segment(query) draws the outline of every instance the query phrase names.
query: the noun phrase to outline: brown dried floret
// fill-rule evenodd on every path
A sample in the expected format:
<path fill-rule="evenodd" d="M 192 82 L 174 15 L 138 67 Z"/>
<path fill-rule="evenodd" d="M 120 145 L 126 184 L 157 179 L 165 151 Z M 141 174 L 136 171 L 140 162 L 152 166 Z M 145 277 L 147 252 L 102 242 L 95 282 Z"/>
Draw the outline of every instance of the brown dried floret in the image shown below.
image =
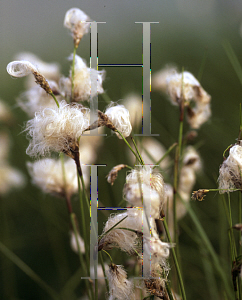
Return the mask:
<path fill-rule="evenodd" d="M 197 191 L 193 191 L 191 198 L 194 200 L 203 201 L 204 197 L 207 195 L 204 195 L 210 191 L 206 189 L 200 189 Z"/>
<path fill-rule="evenodd" d="M 114 184 L 114 182 L 116 179 L 118 175 L 118 172 L 123 169 L 127 167 L 128 166 L 124 164 L 121 164 L 117 165 L 114 167 L 113 168 L 109 173 L 107 176 L 108 177 L 107 181 L 112 185 Z"/>
<path fill-rule="evenodd" d="M 151 294 L 161 299 L 167 300 L 169 299 L 167 294 L 164 288 L 160 283 L 159 279 L 153 278 L 149 278 L 151 279 L 146 279 L 144 280 L 146 288 Z M 152 276 L 155 277 L 154 273 Z"/>

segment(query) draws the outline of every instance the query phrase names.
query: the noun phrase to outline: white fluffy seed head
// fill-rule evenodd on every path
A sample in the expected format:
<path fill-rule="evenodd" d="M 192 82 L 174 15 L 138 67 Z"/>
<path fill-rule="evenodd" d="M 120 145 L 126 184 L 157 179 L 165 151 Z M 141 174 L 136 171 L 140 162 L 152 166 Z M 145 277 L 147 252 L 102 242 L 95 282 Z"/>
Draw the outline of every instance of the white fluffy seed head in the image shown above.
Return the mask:
<path fill-rule="evenodd" d="M 145 164 L 149 165 L 154 164 L 161 158 L 163 157 L 166 152 L 166 150 L 164 146 L 156 139 L 152 137 L 145 137 L 142 139 L 142 143 L 139 148 L 140 148 L 140 152 L 141 156 L 143 159 Z M 171 161 L 169 156 L 167 156 L 161 161 L 160 165 L 159 165 L 162 170 L 167 170 L 171 165 Z M 130 149 L 127 149 L 127 154 L 130 158 L 130 159 L 135 165 L 135 158 Z"/>
<path fill-rule="evenodd" d="M 201 170 L 202 166 L 202 164 L 200 156 L 197 151 L 196 151 L 194 147 L 190 146 L 187 146 L 184 152 L 183 161 L 183 165 L 185 166 L 189 166 L 192 170 L 197 171 Z"/>
<path fill-rule="evenodd" d="M 14 168 L 13 168 L 6 163 L 2 162 L 0 165 L 0 195 L 3 195 L 7 193 L 11 190 L 15 188 L 20 188 L 24 186 L 25 184 L 25 179 L 22 173 Z"/>
<path fill-rule="evenodd" d="M 64 176 L 62 163 L 60 159 L 55 159 L 47 158 L 43 159 L 33 162 L 34 163 L 28 162 L 27 164 L 28 170 L 30 174 L 32 179 L 32 183 L 39 187 L 44 193 L 50 193 L 62 197 L 71 197 L 73 194 L 78 192 L 78 187 L 76 167 L 74 160 L 70 158 L 65 159 L 64 163 L 65 177 Z"/>
<path fill-rule="evenodd" d="M 172 100 L 174 104 L 178 104 L 178 101 L 181 97 L 183 91 L 184 100 L 186 101 L 190 101 L 195 98 L 195 91 L 194 87 L 200 87 L 200 84 L 192 74 L 188 72 L 185 72 L 181 73 L 175 73 L 170 76 L 166 77 L 167 89 L 168 93 Z"/>
<path fill-rule="evenodd" d="M 152 88 L 153 88 L 158 91 L 166 92 L 167 90 L 167 78 L 168 78 L 178 73 L 176 67 L 172 66 L 166 66 L 165 68 L 157 72 L 152 75 Z"/>
<path fill-rule="evenodd" d="M 200 171 L 202 167 L 202 165 L 200 157 L 197 151 L 192 146 L 188 146 L 185 150 L 184 153 L 183 162 L 183 166 L 182 166 L 179 179 L 178 192 L 184 201 L 188 202 L 190 200 L 193 187 L 196 181 L 196 172 Z"/>
<path fill-rule="evenodd" d="M 99 246 L 101 246 L 105 249 L 111 249 L 114 247 L 120 248 L 121 250 L 129 253 L 133 253 L 135 248 L 137 251 L 140 247 L 140 244 L 138 240 L 138 237 L 136 233 L 132 231 L 121 229 L 117 229 L 121 227 L 132 229 L 138 232 L 142 232 L 142 209 L 137 209 L 133 208 L 128 210 L 124 213 L 118 214 L 112 214 L 109 218 L 105 225 L 103 232 L 104 233 L 106 232 L 116 224 L 124 218 L 126 218 L 121 222 L 112 230 L 105 235 L 103 237 L 100 241 Z"/>
<path fill-rule="evenodd" d="M 211 116 L 211 112 L 210 103 L 205 104 L 198 102 L 196 107 L 195 107 L 190 115 L 188 112 L 187 116 L 187 120 L 191 127 L 191 128 L 195 129 L 199 129 L 203 123 L 207 122 Z"/>
<path fill-rule="evenodd" d="M 142 97 L 138 95 L 134 94 L 130 94 L 126 96 L 123 101 L 124 106 L 127 108 L 130 114 L 130 120 L 132 127 L 133 128 L 138 130 L 142 125 Z"/>
<path fill-rule="evenodd" d="M 161 197 L 157 191 L 151 189 L 149 185 L 143 185 L 139 186 L 141 185 L 137 183 L 135 184 L 129 184 L 125 185 L 124 192 L 125 201 L 126 199 L 132 206 L 139 207 L 144 207 L 148 208 L 148 205 L 150 205 L 149 209 L 150 213 L 150 216 L 153 218 L 159 219 L 162 205 Z"/>
<path fill-rule="evenodd" d="M 124 137 L 128 137 L 131 134 L 132 128 L 130 121 L 130 117 L 129 112 L 123 105 L 115 105 L 114 103 L 110 103 L 112 104 L 106 109 L 105 113 L 116 128 L 117 129 L 122 133 Z M 122 137 L 117 133 L 116 133 L 119 138 L 122 139 Z"/>
<path fill-rule="evenodd" d="M 23 77 L 28 75 L 31 73 L 38 72 L 37 68 L 31 63 L 29 61 L 25 61 L 23 60 L 21 61 L 16 61 L 10 62 L 7 66 L 7 71 L 11 76 L 16 77 Z"/>
<path fill-rule="evenodd" d="M 173 105 L 179 105 L 183 95 L 183 99 L 185 102 L 185 106 L 188 106 L 187 120 L 191 127 L 192 128 L 197 129 L 210 118 L 211 114 L 210 103 L 211 97 L 201 86 L 197 79 L 190 73 L 186 71 L 182 73 L 178 73 L 175 68 L 169 68 L 159 72 L 153 77 L 154 87 L 159 90 L 166 91 Z M 194 102 L 194 107 L 189 106 L 191 102 Z"/>
<path fill-rule="evenodd" d="M 74 70 L 75 68 L 74 77 L 74 88 L 72 98 L 76 101 L 83 101 L 88 100 L 96 95 L 104 92 L 102 85 L 103 81 L 105 77 L 105 70 L 99 71 L 94 69 L 88 68 L 84 60 L 80 56 L 76 55 L 75 58 L 75 65 Z M 71 96 L 71 86 L 72 70 L 70 70 L 69 78 L 61 78 L 59 83 L 62 90 L 65 95 L 69 97 Z M 92 92 L 91 85 L 94 81 L 94 90 L 96 86 L 96 91 Z M 73 58 L 73 54 L 67 59 L 72 60 Z"/>
<path fill-rule="evenodd" d="M 80 41 L 83 36 L 83 35 L 87 34 L 90 27 L 90 23 L 86 23 L 91 20 L 90 19 L 88 15 L 86 15 L 83 11 L 78 8 L 71 8 L 66 12 L 64 20 L 64 26 L 70 30 L 73 38 L 79 44 Z"/>
<path fill-rule="evenodd" d="M 36 113 L 34 118 L 27 122 L 25 132 L 26 130 L 30 138 L 30 143 L 26 151 L 27 155 L 33 156 L 44 155 L 50 153 L 50 151 L 61 152 L 68 152 L 74 144 L 79 144 L 78 140 L 82 133 L 89 125 L 89 117 L 88 119 L 89 110 L 85 108 L 80 108 L 79 104 L 67 104 L 64 100 L 59 103 L 60 107 L 50 108 L 46 108 L 42 111 Z"/>
<path fill-rule="evenodd" d="M 228 158 L 224 161 L 219 171 L 219 179 L 218 177 L 219 185 L 219 189 L 221 189 L 220 193 L 231 192 L 235 189 L 241 189 L 242 187 L 242 146 L 238 145 L 235 145 L 230 149 Z"/>
<path fill-rule="evenodd" d="M 158 262 L 162 264 L 165 264 L 165 259 L 167 259 L 168 258 L 170 253 L 170 248 L 175 245 L 173 245 L 163 242 L 158 238 L 154 237 L 144 237 L 144 246 L 143 246 L 146 250 L 146 252 L 151 254 L 151 259 L 152 263 L 154 263 Z"/>
<path fill-rule="evenodd" d="M 130 172 L 128 174 L 126 177 L 126 183 L 129 184 L 144 184 L 148 186 L 153 190 L 154 190 L 159 194 L 162 199 L 164 195 L 164 181 L 162 175 L 159 173 L 152 173 L 149 168 L 148 166 L 146 170 L 144 167 L 138 169 L 134 169 Z"/>
<path fill-rule="evenodd" d="M 132 283 L 127 279 L 127 274 L 123 267 L 124 266 L 112 264 L 109 267 L 108 271 L 106 272 L 109 284 L 109 300 L 129 300 L 134 299 L 133 291 L 134 287 Z"/>
<path fill-rule="evenodd" d="M 77 245 L 75 233 L 71 230 L 70 233 L 70 242 L 71 248 L 74 252 L 78 254 L 78 247 Z M 85 246 L 84 241 L 80 235 L 79 233 L 77 236 L 78 243 L 80 248 L 81 253 L 85 254 Z"/>

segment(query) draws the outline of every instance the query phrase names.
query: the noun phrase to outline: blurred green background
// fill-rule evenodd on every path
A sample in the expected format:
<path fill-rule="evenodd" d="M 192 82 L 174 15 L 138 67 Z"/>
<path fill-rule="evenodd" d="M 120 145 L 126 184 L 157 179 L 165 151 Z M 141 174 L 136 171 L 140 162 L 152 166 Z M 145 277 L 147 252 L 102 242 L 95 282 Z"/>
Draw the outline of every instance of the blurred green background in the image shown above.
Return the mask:
<path fill-rule="evenodd" d="M 242 2 L 233 0 L 169 0 L 122 0 L 77 1 L 51 0 L 32 1 L 28 0 L 0 0 L 0 8 L 1 89 L 0 96 L 12 109 L 16 121 L 8 129 L 11 135 L 12 145 L 10 156 L 11 164 L 24 172 L 28 182 L 24 189 L 12 192 L 0 199 L 0 240 L 15 253 L 51 286 L 58 291 L 78 268 L 78 257 L 69 248 L 69 220 L 64 201 L 45 195 L 30 183 L 26 168 L 26 161 L 31 159 L 24 153 L 29 142 L 21 132 L 27 117 L 16 105 L 15 99 L 24 88 L 24 79 L 13 80 L 6 72 L 6 66 L 19 51 L 33 52 L 46 62 L 58 62 L 61 66 L 63 74 L 68 75 L 69 63 L 66 59 L 72 51 L 72 39 L 63 25 L 65 12 L 72 7 L 78 7 L 87 13 L 93 20 L 107 22 L 98 26 L 99 42 L 99 63 L 142 63 L 142 25 L 133 23 L 139 21 L 154 21 L 160 23 L 151 25 L 152 61 L 152 73 L 170 63 L 197 76 L 206 57 L 200 85 L 212 96 L 212 118 L 198 131 L 198 135 L 193 144 L 201 144 L 199 149 L 204 165 L 203 173 L 198 178 L 196 188 L 216 188 L 219 166 L 222 162 L 222 154 L 229 144 L 235 143 L 239 128 L 239 107 L 242 97 L 242 86 L 227 56 L 222 44 L 224 40 L 228 40 L 242 64 L 242 40 L 240 32 L 242 21 Z M 210 259 L 181 228 L 180 242 L 181 258 L 188 299 L 212 299 L 202 261 Z M 227 226 L 222 205 L 222 199 L 216 194 L 209 194 L 203 203 L 193 202 L 191 203 L 216 250 L 225 260 L 224 268 L 229 272 L 227 236 Z M 112 166 L 127 161 L 124 144 L 109 134 L 98 154 L 97 164 L 107 164 L 107 168 L 99 168 L 99 199 L 107 206 L 117 206 L 122 199 L 122 187 L 124 183 L 124 175 L 119 176 L 119 180 L 111 189 L 104 178 Z M 35 283 L 0 253 L 0 299 L 48 299 L 47 294 Z M 161 134 L 157 139 L 167 148 L 178 139 L 178 109 L 170 105 L 165 96 L 152 91 L 152 132 Z M 118 101 L 132 91 L 142 95 L 142 74 L 140 68 L 106 68 L 105 90 L 113 101 Z M 86 35 L 80 45 L 77 53 L 89 62 L 89 36 Z M 181 221 L 195 233 L 194 226 L 188 215 Z M 239 218 L 236 214 L 238 204 L 236 195 L 233 199 L 234 219 Z M 82 296 L 80 285 L 75 291 L 77 296 Z M 78 211 L 78 202 L 73 199 L 76 211 Z M 101 229 L 105 218 L 101 218 L 99 223 Z M 99 96 L 101 109 L 105 104 Z M 222 286 L 218 279 L 218 290 Z M 70 294 L 66 299 L 72 299 Z"/>

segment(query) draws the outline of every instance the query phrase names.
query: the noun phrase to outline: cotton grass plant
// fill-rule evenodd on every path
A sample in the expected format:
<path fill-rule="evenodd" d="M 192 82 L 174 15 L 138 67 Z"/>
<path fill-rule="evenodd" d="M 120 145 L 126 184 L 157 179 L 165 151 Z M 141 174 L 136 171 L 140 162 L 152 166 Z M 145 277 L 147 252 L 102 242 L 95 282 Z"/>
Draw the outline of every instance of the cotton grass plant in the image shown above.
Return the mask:
<path fill-rule="evenodd" d="M 189 287 L 183 280 L 186 270 L 182 269 L 182 257 L 180 251 L 180 222 L 186 214 L 190 215 L 196 229 L 196 235 L 186 226 L 182 227 L 211 259 L 210 267 L 222 283 L 218 292 L 215 286 L 211 286 L 211 294 L 216 295 L 216 299 L 241 299 L 241 246 L 234 234 L 233 228 L 241 231 L 241 179 L 242 153 L 241 138 L 242 124 L 240 130 L 238 142 L 230 147 L 228 157 L 224 159 L 219 171 L 219 188 L 193 191 L 197 176 L 202 168 L 202 160 L 195 145 L 191 145 L 200 128 L 211 116 L 211 97 L 192 74 L 184 70 L 180 72 L 174 67 L 163 69 L 152 77 L 152 84 L 155 89 L 166 94 L 171 103 L 179 108 L 177 135 L 177 141 L 167 149 L 155 138 L 134 138 L 134 127 L 138 127 L 139 108 L 127 104 L 128 110 L 123 104 L 109 101 L 106 94 L 106 109 L 97 111 L 98 120 L 90 124 L 91 105 L 90 107 L 92 78 L 97 78 L 97 94 L 103 94 L 105 71 L 99 71 L 89 68 L 83 58 L 76 53 L 84 35 L 88 33 L 90 18 L 78 8 L 72 8 L 65 14 L 64 25 L 70 32 L 74 45 L 73 53 L 69 57 L 71 64 L 69 76 L 65 77 L 60 74 L 58 65 L 44 63 L 36 56 L 28 53 L 19 55 L 18 60 L 8 63 L 7 72 L 14 77 L 33 76 L 37 85 L 33 87 L 33 80 L 26 79 L 28 90 L 18 99 L 18 105 L 32 118 L 26 122 L 23 132 L 27 133 L 29 144 L 25 153 L 38 160 L 26 163 L 32 182 L 45 194 L 49 194 L 65 201 L 70 220 L 66 230 L 70 236 L 70 247 L 78 256 L 81 273 L 72 274 L 61 290 L 57 291 L 43 280 L 9 249 L 1 243 L 0 250 L 44 290 L 53 299 L 81 298 L 94 300 L 101 299 L 146 299 L 187 300 L 186 291 Z M 111 138 L 123 144 L 132 156 L 130 166 L 124 158 L 112 166 L 107 176 L 107 188 L 111 195 L 117 186 L 123 190 L 118 199 L 113 199 L 113 203 L 121 202 L 124 212 L 113 213 L 109 216 L 103 212 L 106 219 L 96 246 L 100 263 L 98 279 L 89 278 L 90 262 L 89 227 L 90 201 L 88 193 L 89 180 L 85 164 L 94 164 L 99 148 L 105 149 L 106 140 L 99 136 L 88 137 L 86 133 L 101 127 L 105 129 L 108 134 L 115 133 Z M 225 270 L 219 256 L 214 249 L 190 204 L 190 199 L 202 201 L 211 190 L 228 195 L 228 202 L 223 198 L 224 205 L 229 227 L 229 237 L 231 261 L 226 263 Z M 232 221 L 230 192 L 237 192 L 239 196 L 239 220 Z M 143 276 L 145 253 L 149 254 L 150 273 L 148 277 Z M 81 286 L 81 294 L 73 297 L 76 286 Z M 105 198 L 100 195 L 99 202 L 106 206 Z M 229 262 L 232 274 L 227 273 Z M 3 148 L 2 157 L 7 150 Z M 78 196 L 79 204 L 74 201 Z"/>

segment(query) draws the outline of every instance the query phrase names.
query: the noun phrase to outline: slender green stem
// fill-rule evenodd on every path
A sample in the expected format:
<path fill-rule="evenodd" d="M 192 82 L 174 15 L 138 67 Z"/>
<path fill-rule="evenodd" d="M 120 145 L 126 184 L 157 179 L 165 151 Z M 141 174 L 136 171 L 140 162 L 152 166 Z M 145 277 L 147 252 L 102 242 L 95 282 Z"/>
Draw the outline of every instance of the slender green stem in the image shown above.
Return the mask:
<path fill-rule="evenodd" d="M 68 279 L 64 285 L 61 290 L 61 295 L 62 295 L 64 299 L 68 299 L 65 295 L 69 294 L 75 290 L 79 285 L 82 280 L 84 280 L 80 278 L 83 276 L 83 268 L 80 266 L 74 274 Z"/>
<path fill-rule="evenodd" d="M 111 256 L 108 252 L 103 249 L 101 250 L 108 255 L 111 262 L 112 264 L 113 262 L 112 257 Z"/>
<path fill-rule="evenodd" d="M 95 300 L 98 300 L 98 279 L 94 279 L 95 283 Z"/>
<path fill-rule="evenodd" d="M 64 185 L 65 195 L 66 193 L 66 186 L 67 188 L 66 177 L 65 166 L 64 153 L 62 152 L 60 152 L 60 157 L 62 170 L 62 174 Z"/>
<path fill-rule="evenodd" d="M 212 246 L 204 230 L 197 217 L 192 209 L 189 204 L 188 204 L 180 197 L 179 197 L 186 208 L 201 238 L 208 251 L 213 259 L 214 265 L 220 275 L 221 279 L 222 279 L 224 288 L 229 298 L 230 295 L 231 297 L 231 289 L 228 283 L 228 280 L 219 260 L 217 255 Z"/>
<path fill-rule="evenodd" d="M 174 176 L 173 191 L 174 195 L 173 200 L 173 221 L 174 229 L 173 227 L 174 233 L 174 241 L 177 242 L 177 226 L 176 209 L 177 198 L 178 180 L 178 176 L 179 158 L 179 149 L 177 146 L 175 155 L 174 170 Z"/>
<path fill-rule="evenodd" d="M 242 115 L 241 106 L 241 102 L 240 105 L 240 117 L 239 115 L 240 121 L 239 132 L 238 141 L 241 140 L 242 128 Z"/>
<path fill-rule="evenodd" d="M 231 237 L 232 247 L 232 252 L 233 250 L 232 254 L 233 262 L 237 256 L 237 252 L 235 240 L 232 226 L 233 226 L 232 216 L 231 205 L 230 193 L 228 193 L 228 197 L 229 211 L 229 229 Z"/>
<path fill-rule="evenodd" d="M 85 220 L 85 214 L 83 200 L 81 187 L 80 182 L 80 177 L 78 171 L 77 172 L 78 188 L 79 199 L 80 203 L 80 208 L 82 223 L 82 229 L 83 227 L 82 233 L 83 231 L 83 236 L 85 247 L 85 251 L 89 250 L 88 249 L 87 244 L 87 232 Z"/>
<path fill-rule="evenodd" d="M 241 189 L 208 189 L 208 190 L 213 192 L 222 191 L 234 191 L 232 192 L 237 191 L 241 191 Z"/>
<path fill-rule="evenodd" d="M 165 284 L 168 295 L 170 300 L 174 300 L 170 287 L 167 281 L 166 280 Z"/>
<path fill-rule="evenodd" d="M 100 240 L 112 230 L 118 225 L 125 219 L 129 216 L 126 216 L 123 218 L 114 225 L 108 230 L 101 235 L 99 236 L 98 240 Z"/>
<path fill-rule="evenodd" d="M 50 94 L 53 98 L 54 99 L 56 104 L 59 109 L 59 106 L 60 108 L 59 103 L 56 98 L 54 94 L 52 93 L 54 92 L 50 93 Z"/>
<path fill-rule="evenodd" d="M 176 251 L 178 255 L 179 251 L 178 244 L 177 225 L 176 208 L 177 198 L 177 194 L 179 175 L 179 165 L 182 148 L 183 129 L 184 115 L 184 70 L 182 70 L 182 77 L 181 94 L 179 106 L 180 111 L 179 122 L 178 146 L 176 149 L 174 167 L 174 183 L 173 187 L 174 191 L 173 206 L 173 213 L 174 233 L 174 242 L 175 240 L 177 246 Z"/>
<path fill-rule="evenodd" d="M 160 165 L 160 164 L 169 154 L 178 144 L 177 143 L 173 143 L 166 152 L 160 159 L 161 160 L 159 160 L 154 164 L 156 165 Z M 156 166 L 153 167 L 153 168 L 154 169 Z"/>
<path fill-rule="evenodd" d="M 133 137 L 131 135 L 131 139 L 135 147 L 137 153 L 139 157 L 141 162 L 142 162 L 142 166 L 143 165 L 145 164 L 139 151 L 135 141 Z"/>
<path fill-rule="evenodd" d="M 238 59 L 231 45 L 228 40 L 224 40 L 222 44 L 227 55 L 237 75 L 240 81 L 242 85 L 242 68 Z"/>
<path fill-rule="evenodd" d="M 88 210 L 90 210 L 90 202 L 87 195 L 86 191 L 85 184 L 83 176 L 79 177 L 81 178 L 82 187 L 83 195 L 84 193 L 85 202 L 87 206 Z"/>
<path fill-rule="evenodd" d="M 181 156 L 182 146 L 183 131 L 183 118 L 180 122 L 179 131 L 179 138 L 178 145 L 179 153 L 179 157 Z"/>
<path fill-rule="evenodd" d="M 71 103 L 72 101 L 72 100 L 74 92 L 74 84 L 75 68 L 75 57 L 77 48 L 78 47 L 74 46 L 73 54 L 72 67 L 72 71 L 71 86 Z"/>
<path fill-rule="evenodd" d="M 238 206 L 239 204 L 238 210 L 239 214 L 238 219 L 240 220 L 237 222 L 241 224 L 242 222 L 242 200 L 241 193 L 239 193 L 239 197 Z M 241 256 L 242 252 L 242 247 L 239 247 L 239 253 Z M 242 234 L 239 230 L 239 240 L 241 240 L 241 234 Z"/>
<path fill-rule="evenodd" d="M 0 251 L 17 266 L 28 276 L 40 286 L 51 298 L 51 299 L 60 300 L 60 296 L 45 282 L 24 262 L 16 255 L 9 249 L 3 244 L 0 241 Z"/>
<path fill-rule="evenodd" d="M 84 273 L 85 273 L 85 277 L 87 277 L 87 273 L 86 270 L 88 270 L 88 265 L 87 260 L 85 264 L 83 257 L 83 256 L 81 252 L 80 247 L 78 240 L 78 231 L 76 223 L 76 217 L 74 213 L 73 212 L 70 216 L 72 225 L 74 232 L 77 246 L 80 263 L 83 270 L 85 270 Z M 94 295 L 91 283 L 87 280 L 85 278 L 84 282 L 85 280 L 86 291 L 87 289 L 90 298 L 90 294 L 91 292 L 92 299 L 94 299 Z"/>
<path fill-rule="evenodd" d="M 138 161 L 139 161 L 141 165 L 143 165 L 142 161 L 141 161 L 139 156 L 138 155 L 132 148 L 126 139 L 120 131 L 116 129 L 116 130 L 120 135 L 129 148 L 136 157 Z"/>
<path fill-rule="evenodd" d="M 110 97 L 105 93 L 101 93 L 103 94 L 100 94 L 102 98 L 106 103 L 106 104 L 110 104 L 112 101 Z"/>
<path fill-rule="evenodd" d="M 186 297 L 185 290 L 181 273 L 177 258 L 176 253 L 174 249 L 174 247 L 172 247 L 171 250 L 177 273 L 179 283 L 181 291 L 182 296 L 182 300 L 186 300 Z M 169 231 L 167 223 L 165 217 L 163 218 L 163 222 L 166 233 L 169 243 L 173 243 L 172 242 Z"/>

